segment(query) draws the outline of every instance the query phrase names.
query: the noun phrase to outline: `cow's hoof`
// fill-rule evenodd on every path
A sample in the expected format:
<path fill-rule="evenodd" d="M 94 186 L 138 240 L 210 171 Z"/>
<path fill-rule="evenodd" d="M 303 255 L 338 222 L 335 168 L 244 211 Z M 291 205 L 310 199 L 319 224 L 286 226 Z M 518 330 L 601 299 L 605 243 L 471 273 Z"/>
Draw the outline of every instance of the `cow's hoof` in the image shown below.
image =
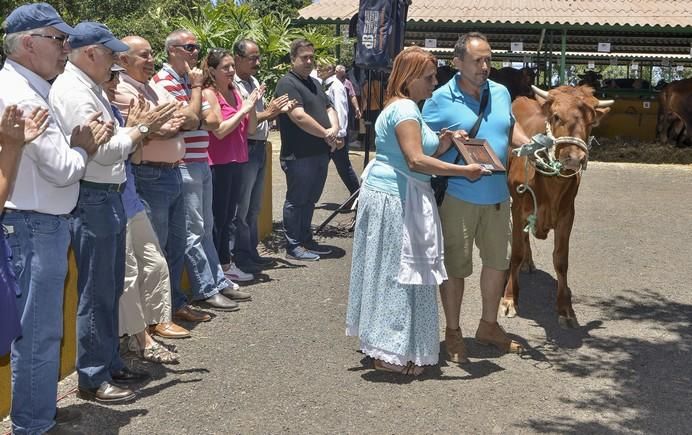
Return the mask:
<path fill-rule="evenodd" d="M 579 323 L 575 317 L 568 317 L 560 314 L 559 319 L 559 326 L 564 329 L 572 329 L 580 327 Z"/>
<path fill-rule="evenodd" d="M 536 268 L 536 267 L 533 261 L 526 262 L 526 261 L 521 264 L 520 268 L 520 272 L 525 273 L 531 273 L 535 272 Z"/>
<path fill-rule="evenodd" d="M 500 303 L 500 311 L 502 316 L 511 318 L 516 317 L 517 313 L 516 309 L 516 305 L 512 299 L 503 298 Z"/>

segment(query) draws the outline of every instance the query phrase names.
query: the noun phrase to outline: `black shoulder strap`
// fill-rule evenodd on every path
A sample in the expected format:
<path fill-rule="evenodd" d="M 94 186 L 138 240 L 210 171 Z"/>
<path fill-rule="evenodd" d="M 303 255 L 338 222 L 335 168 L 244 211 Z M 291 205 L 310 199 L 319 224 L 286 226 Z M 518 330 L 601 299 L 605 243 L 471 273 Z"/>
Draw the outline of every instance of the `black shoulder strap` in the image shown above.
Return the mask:
<path fill-rule="evenodd" d="M 481 124 L 488 101 L 489 97 L 489 88 L 483 91 L 481 99 L 479 110 L 479 114 L 477 119 L 471 130 L 468 134 L 470 138 L 474 138 L 478 132 Z M 457 151 L 457 156 L 454 161 L 454 165 L 458 163 L 462 155 Z"/>

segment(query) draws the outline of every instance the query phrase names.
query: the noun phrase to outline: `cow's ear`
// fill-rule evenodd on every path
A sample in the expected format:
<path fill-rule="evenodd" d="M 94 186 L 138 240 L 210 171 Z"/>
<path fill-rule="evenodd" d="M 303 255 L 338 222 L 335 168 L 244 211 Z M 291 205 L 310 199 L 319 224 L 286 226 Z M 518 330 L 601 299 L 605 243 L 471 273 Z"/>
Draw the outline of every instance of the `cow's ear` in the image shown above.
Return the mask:
<path fill-rule="evenodd" d="M 595 118 L 592 127 L 596 127 L 600 124 L 600 120 L 610 111 L 610 107 L 607 107 L 603 108 L 596 108 L 595 111 Z"/>

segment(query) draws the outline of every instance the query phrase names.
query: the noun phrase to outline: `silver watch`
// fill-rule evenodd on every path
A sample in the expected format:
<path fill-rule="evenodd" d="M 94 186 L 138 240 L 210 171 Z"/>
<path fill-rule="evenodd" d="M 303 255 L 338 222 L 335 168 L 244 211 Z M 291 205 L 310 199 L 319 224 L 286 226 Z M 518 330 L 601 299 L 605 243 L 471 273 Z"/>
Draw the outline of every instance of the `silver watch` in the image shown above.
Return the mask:
<path fill-rule="evenodd" d="M 137 127 L 138 131 L 144 136 L 148 135 L 150 131 L 149 126 L 145 124 L 138 124 Z"/>

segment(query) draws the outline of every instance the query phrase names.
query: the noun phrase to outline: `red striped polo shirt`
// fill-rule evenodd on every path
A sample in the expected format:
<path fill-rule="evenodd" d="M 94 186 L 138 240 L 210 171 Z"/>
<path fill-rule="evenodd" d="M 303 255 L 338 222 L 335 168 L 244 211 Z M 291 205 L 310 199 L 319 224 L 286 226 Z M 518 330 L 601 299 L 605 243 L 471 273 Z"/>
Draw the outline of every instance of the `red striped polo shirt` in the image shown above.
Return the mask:
<path fill-rule="evenodd" d="M 186 107 L 189 103 L 191 92 L 191 85 L 186 77 L 180 77 L 169 64 L 164 63 L 162 69 L 153 76 L 152 81 L 167 91 L 178 101 L 183 102 Z M 209 133 L 205 130 L 182 131 L 186 149 L 184 157 L 184 162 L 208 162 L 208 157 Z M 210 108 L 209 104 L 204 98 L 202 101 L 202 112 Z"/>

